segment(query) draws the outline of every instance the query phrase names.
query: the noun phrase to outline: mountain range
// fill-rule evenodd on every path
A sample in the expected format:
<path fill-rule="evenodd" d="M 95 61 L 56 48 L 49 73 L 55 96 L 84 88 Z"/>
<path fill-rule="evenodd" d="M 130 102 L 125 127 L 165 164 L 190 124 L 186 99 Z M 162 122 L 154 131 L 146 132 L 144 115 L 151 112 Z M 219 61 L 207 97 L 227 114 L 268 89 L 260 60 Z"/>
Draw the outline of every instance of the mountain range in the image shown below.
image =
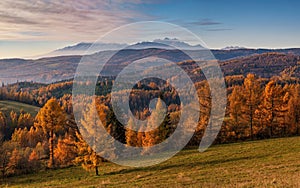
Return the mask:
<path fill-rule="evenodd" d="M 65 56 L 72 55 L 87 55 L 102 51 L 120 50 L 125 48 L 126 49 L 143 49 L 150 48 L 169 49 L 173 49 L 175 48 L 183 50 L 200 50 L 204 48 L 200 45 L 191 45 L 178 39 L 174 38 L 172 39 L 167 37 L 163 39 L 156 39 L 152 41 L 148 41 L 138 42 L 133 44 L 117 43 L 106 43 L 102 42 L 88 43 L 84 42 L 58 49 L 47 54 L 37 56 L 38 58 L 45 57 Z"/>
<path fill-rule="evenodd" d="M 100 61 L 109 55 L 116 53 L 117 54 L 111 62 L 105 67 L 107 73 L 114 76 L 123 68 L 131 62 L 139 59 L 143 57 L 152 56 L 166 58 L 174 62 L 182 62 L 191 59 L 178 49 L 185 49 L 183 50 L 195 56 L 206 55 L 203 53 L 208 51 L 200 45 L 191 45 L 176 39 L 165 38 L 163 39 L 157 39 L 150 42 L 145 41 L 137 43 L 131 45 L 114 43 L 81 43 L 56 50 L 50 53 L 54 56 L 32 59 L 0 59 L 0 81 L 6 83 L 13 83 L 19 81 L 31 81 L 43 83 L 50 83 L 73 78 L 75 72 L 78 64 L 86 51 L 92 47 L 87 56 L 89 57 L 96 58 Z M 282 49 L 250 49 L 239 47 L 230 47 L 220 50 L 210 50 L 218 61 L 225 75 L 230 75 L 245 74 L 252 72 L 264 77 L 270 77 L 283 74 L 284 73 L 293 76 L 298 76 L 298 68 L 300 52 L 300 48 Z"/>

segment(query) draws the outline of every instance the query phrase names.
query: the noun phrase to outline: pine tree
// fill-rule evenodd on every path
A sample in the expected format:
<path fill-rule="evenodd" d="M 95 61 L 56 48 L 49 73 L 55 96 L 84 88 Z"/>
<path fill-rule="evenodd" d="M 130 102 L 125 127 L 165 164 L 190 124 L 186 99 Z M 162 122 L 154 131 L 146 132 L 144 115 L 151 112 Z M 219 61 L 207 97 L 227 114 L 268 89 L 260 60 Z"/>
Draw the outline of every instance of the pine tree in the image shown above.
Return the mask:
<path fill-rule="evenodd" d="M 245 100 L 244 104 L 245 108 L 243 111 L 246 116 L 247 121 L 248 119 L 250 130 L 250 135 L 252 140 L 254 139 L 253 132 L 254 120 L 255 112 L 257 109 L 261 100 L 261 89 L 260 84 L 255 77 L 255 75 L 253 74 L 248 74 L 244 81 L 244 85 L 243 86 L 244 92 L 243 92 Z"/>
<path fill-rule="evenodd" d="M 46 104 L 44 106 L 39 112 L 36 118 L 36 122 L 35 126 L 39 126 L 43 128 L 44 132 L 49 135 L 49 161 L 48 166 L 49 168 L 53 168 L 55 164 L 54 157 L 54 143 L 55 133 L 59 131 L 60 130 L 62 130 L 66 123 L 66 115 L 59 104 L 56 99 L 52 98 L 52 99 L 48 100 Z"/>
<path fill-rule="evenodd" d="M 58 140 L 58 142 L 57 146 L 54 151 L 54 156 L 58 163 L 59 164 L 62 166 L 67 166 L 71 165 L 73 160 L 74 160 L 77 155 L 76 150 L 76 145 L 75 141 L 70 135 L 66 134 L 65 138 L 61 139 Z"/>
<path fill-rule="evenodd" d="M 199 88 L 197 91 L 199 97 L 200 111 L 200 117 L 198 127 L 196 128 L 195 137 L 199 140 L 194 141 L 195 143 L 199 143 L 199 141 L 202 137 L 204 133 L 204 130 L 213 130 L 213 127 L 209 122 L 211 110 L 212 101 L 212 97 L 210 89 L 210 87 L 207 81 L 202 81 L 204 82 L 199 83 Z M 214 131 L 206 131 L 207 134 L 210 134 Z"/>
<path fill-rule="evenodd" d="M 7 125 L 6 118 L 4 114 L 4 112 L 3 114 L 0 110 L 0 131 L 4 137 L 4 140 L 8 140 L 9 138 L 8 139 Z"/>
<path fill-rule="evenodd" d="M 151 115 L 148 119 L 148 123 L 144 135 L 143 143 L 144 149 L 143 154 L 148 154 L 155 151 L 151 151 L 150 152 L 149 147 L 156 145 L 162 142 L 166 139 L 170 132 L 171 128 L 170 118 L 169 114 L 166 113 L 166 110 L 163 105 L 162 101 L 159 97 L 155 108 L 151 113 Z"/>
<path fill-rule="evenodd" d="M 29 129 L 30 127 L 30 125 L 31 127 L 33 123 L 33 119 L 29 113 L 21 113 L 18 119 L 17 127 L 20 128 L 28 127 L 27 128 Z"/>
<path fill-rule="evenodd" d="M 11 111 L 10 114 L 10 119 L 11 125 L 10 126 L 12 129 L 13 130 L 17 127 L 18 117 L 17 113 L 13 111 Z"/>
<path fill-rule="evenodd" d="M 109 118 L 106 112 L 110 112 L 109 111 L 106 106 L 102 105 L 95 105 L 95 102 L 91 102 L 87 107 L 80 122 L 80 132 L 82 136 L 81 141 L 84 138 L 86 142 L 83 141 L 78 143 L 79 152 L 81 153 L 77 160 L 81 161 L 83 167 L 87 169 L 94 168 L 97 174 L 98 172 L 99 162 L 103 161 L 101 156 L 107 159 L 112 160 L 116 158 L 115 138 L 113 137 L 115 133 L 115 127 L 113 123 L 108 123 L 107 121 Z M 86 145 L 89 144 L 90 146 Z"/>
<path fill-rule="evenodd" d="M 134 131 L 135 123 L 134 125 L 134 120 L 130 117 L 129 121 L 128 122 L 128 126 L 127 126 L 128 128 L 126 130 L 126 144 L 129 146 L 137 146 L 137 133 L 138 132 Z"/>
<path fill-rule="evenodd" d="M 119 107 L 113 108 L 115 109 L 109 108 L 109 109 L 107 113 L 106 122 L 106 128 L 109 133 L 117 140 L 120 142 L 125 144 L 126 142 L 126 138 L 125 133 L 126 131 L 124 127 L 119 121 L 117 118 L 114 111 L 117 111 L 121 109 Z M 115 113 L 118 114 L 122 114 L 122 112 L 118 113 Z"/>
<path fill-rule="evenodd" d="M 36 153 L 38 157 L 38 159 L 41 159 L 45 157 L 46 155 L 45 149 L 41 142 L 38 142 L 35 147 L 34 150 Z"/>
<path fill-rule="evenodd" d="M 242 88 L 239 86 L 235 86 L 230 96 L 229 97 L 229 107 L 230 121 L 231 129 L 236 137 L 236 139 L 240 139 L 242 136 L 243 131 L 242 130 L 244 129 L 243 126 L 245 123 L 244 119 L 243 118 L 242 106 L 244 102 L 244 100 L 242 92 Z"/>
<path fill-rule="evenodd" d="M 111 123 L 107 123 L 108 117 L 106 116 L 108 116 L 106 112 L 110 112 L 109 111 L 106 106 L 102 105 L 97 106 L 94 101 L 92 103 L 88 105 L 86 110 L 83 114 L 83 118 L 80 121 L 81 128 L 80 131 L 81 134 L 88 144 L 90 144 L 91 148 L 96 152 L 102 156 L 106 156 L 106 158 L 111 158 L 111 159 L 116 157 L 115 152 L 116 148 L 115 147 L 115 137 L 113 137 L 115 133 L 115 131 L 114 133 L 116 127 Z M 98 108 L 99 110 L 96 109 Z"/>
<path fill-rule="evenodd" d="M 38 153 L 34 150 L 30 153 L 30 154 L 28 158 L 28 162 L 32 171 L 36 171 L 40 169 L 41 167 L 41 163 L 39 159 Z"/>
<path fill-rule="evenodd" d="M 289 101 L 288 104 L 288 116 L 290 120 L 290 122 L 294 131 L 291 131 L 297 135 L 299 135 L 300 133 L 300 86 L 298 83 L 294 88 L 292 92 L 292 96 Z"/>
<path fill-rule="evenodd" d="M 17 151 L 19 150 L 15 148 L 13 151 L 9 160 L 8 167 L 10 170 L 12 174 L 14 174 L 18 173 L 19 170 L 21 170 L 20 167 L 20 165 L 22 157 L 19 151 Z"/>
<path fill-rule="evenodd" d="M 288 135 L 287 134 L 288 114 L 289 107 L 288 103 L 289 103 L 291 97 L 289 92 L 288 90 L 288 86 L 286 85 L 283 90 L 284 94 L 282 97 L 283 97 L 281 101 L 281 106 L 279 110 L 280 110 L 278 115 L 281 121 L 280 122 L 281 127 L 279 128 L 283 127 L 283 131 L 281 131 L 281 135 L 284 136 Z"/>
<path fill-rule="evenodd" d="M 96 153 L 85 141 L 79 133 L 76 133 L 77 137 L 79 141 L 76 142 L 77 154 L 78 154 L 74 161 L 76 165 L 77 164 L 81 164 L 84 169 L 89 170 L 95 170 L 95 175 L 98 176 L 99 174 L 99 167 L 101 163 L 102 161 L 103 163 L 103 158 L 102 158 L 98 155 Z"/>
<path fill-rule="evenodd" d="M 23 147 L 27 147 L 29 145 L 28 138 L 28 131 L 26 127 L 23 129 L 20 128 L 16 129 L 15 130 L 11 138 L 12 141 L 19 144 L 19 146 Z"/>
<path fill-rule="evenodd" d="M 9 165 L 10 161 L 11 154 L 15 147 L 17 147 L 12 143 L 14 142 L 8 141 L 4 141 L 0 146 L 0 154 L 1 152 L 0 159 L 0 171 L 3 179 L 4 178 L 8 175 L 9 169 L 10 171 L 11 166 Z"/>
<path fill-rule="evenodd" d="M 144 145 L 145 136 L 145 132 L 143 131 L 145 131 L 145 127 L 142 125 L 141 127 L 140 125 L 139 131 L 137 133 L 137 146 L 139 147 L 143 147 Z"/>
<path fill-rule="evenodd" d="M 283 94 L 281 86 L 276 84 L 277 83 L 273 80 L 271 80 L 266 86 L 264 92 L 264 99 L 261 107 L 264 112 L 266 123 L 268 127 L 269 135 L 269 137 L 272 137 L 274 133 L 274 127 L 277 122 L 278 124 L 278 114 L 281 110 L 281 106 L 283 97 Z"/>

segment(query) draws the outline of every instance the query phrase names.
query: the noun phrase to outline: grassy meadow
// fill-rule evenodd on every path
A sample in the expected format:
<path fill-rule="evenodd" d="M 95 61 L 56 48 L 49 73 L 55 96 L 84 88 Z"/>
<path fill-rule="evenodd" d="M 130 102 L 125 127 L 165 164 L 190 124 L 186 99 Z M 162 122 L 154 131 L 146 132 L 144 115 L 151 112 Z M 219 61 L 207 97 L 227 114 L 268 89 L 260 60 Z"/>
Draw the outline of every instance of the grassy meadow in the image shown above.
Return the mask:
<path fill-rule="evenodd" d="M 104 163 L 100 168 L 100 176 L 95 176 L 93 172 L 87 172 L 80 167 L 72 167 L 63 169 L 42 171 L 38 173 L 11 177 L 1 181 L 0 187 L 182 187 L 186 186 L 193 187 L 300 187 L 300 137 L 291 137 L 257 141 L 219 145 L 213 146 L 203 153 L 199 153 L 197 148 L 192 148 L 183 150 L 174 157 L 165 162 L 155 166 L 140 168 L 132 168 L 119 166 L 111 163 Z"/>
<path fill-rule="evenodd" d="M 18 113 L 22 109 L 26 112 L 31 114 L 33 117 L 38 113 L 39 109 L 39 107 L 18 102 L 12 101 L 0 100 L 0 111 L 4 112 L 5 114 L 9 114 L 12 110 Z"/>

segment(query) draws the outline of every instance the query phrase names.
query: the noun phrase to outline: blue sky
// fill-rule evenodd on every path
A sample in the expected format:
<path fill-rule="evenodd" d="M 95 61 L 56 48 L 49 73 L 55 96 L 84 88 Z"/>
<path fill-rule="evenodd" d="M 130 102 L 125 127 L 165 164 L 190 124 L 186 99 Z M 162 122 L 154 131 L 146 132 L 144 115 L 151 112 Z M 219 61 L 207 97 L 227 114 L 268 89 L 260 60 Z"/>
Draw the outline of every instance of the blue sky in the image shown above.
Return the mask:
<path fill-rule="evenodd" d="M 236 45 L 250 47 L 267 47 L 271 48 L 292 47 L 300 47 L 300 16 L 298 8 L 300 4 L 298 1 L 255 0 L 247 1 L 225 0 L 211 0 L 209 1 L 176 1 L 168 2 L 163 5 L 158 5 L 148 8 L 155 15 L 159 17 L 163 20 L 178 24 L 188 28 L 200 36 L 207 44 L 213 48 L 218 48 L 230 45 Z"/>
<path fill-rule="evenodd" d="M 159 0 L 148 1 L 134 0 L 76 0 L 72 1 L 64 0 L 1 0 L 0 5 L 0 58 L 21 57 L 28 57 L 46 53 L 55 49 L 80 42 L 94 42 L 102 35 L 117 27 L 138 21 L 163 21 L 172 23 L 187 28 L 199 36 L 206 44 L 209 48 L 221 48 L 227 46 L 240 46 L 252 48 L 279 48 L 300 47 L 300 18 L 299 9 L 300 3 L 296 0 L 264 0 L 239 1 L 237 0 L 200 0 L 196 1 L 188 0 L 181 1 Z"/>

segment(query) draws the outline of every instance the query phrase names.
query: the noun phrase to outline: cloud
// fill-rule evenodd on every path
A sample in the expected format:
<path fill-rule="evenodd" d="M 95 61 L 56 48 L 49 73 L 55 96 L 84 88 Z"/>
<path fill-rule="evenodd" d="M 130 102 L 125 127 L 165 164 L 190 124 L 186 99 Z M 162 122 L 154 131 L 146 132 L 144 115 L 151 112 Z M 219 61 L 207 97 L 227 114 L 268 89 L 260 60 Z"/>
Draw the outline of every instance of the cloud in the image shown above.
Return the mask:
<path fill-rule="evenodd" d="M 217 28 L 216 29 L 217 25 L 221 25 L 223 24 L 222 22 L 218 22 L 211 19 L 202 19 L 197 21 L 186 23 L 193 26 L 202 26 L 201 28 L 206 31 L 216 32 L 219 31 L 229 31 L 233 29 L 229 28 Z"/>
<path fill-rule="evenodd" d="M 214 25 L 218 25 L 223 24 L 221 22 L 217 22 L 210 19 L 201 19 L 203 20 L 193 21 L 195 22 L 190 22 L 190 24 L 201 26 L 207 26 Z"/>
<path fill-rule="evenodd" d="M 215 29 L 204 29 L 207 31 L 228 31 L 233 29 L 227 28 L 217 28 Z"/>
<path fill-rule="evenodd" d="M 46 34 L 42 32 L 37 32 L 27 31 L 23 31 L 18 33 L 22 35 L 35 36 L 45 36 Z"/>
<path fill-rule="evenodd" d="M 0 11 L 1 22 L 7 23 L 22 24 L 29 24 L 31 25 L 36 24 L 36 23 L 30 20 L 28 20 L 25 18 L 24 18 L 17 16 L 13 15 L 9 15 L 6 13 L 1 13 Z"/>
<path fill-rule="evenodd" d="M 17 0 L 13 1 L 9 0 L 0 0 L 0 40 L 59 40 L 72 41 L 76 40 L 85 41 L 92 41 L 114 28 L 122 25 L 128 23 L 133 20 L 144 19 L 150 19 L 150 16 L 137 11 L 136 7 L 143 2 L 140 0 L 118 0 L 114 1 L 108 0 Z M 152 1 L 147 1 L 147 3 L 157 3 L 157 0 Z"/>

